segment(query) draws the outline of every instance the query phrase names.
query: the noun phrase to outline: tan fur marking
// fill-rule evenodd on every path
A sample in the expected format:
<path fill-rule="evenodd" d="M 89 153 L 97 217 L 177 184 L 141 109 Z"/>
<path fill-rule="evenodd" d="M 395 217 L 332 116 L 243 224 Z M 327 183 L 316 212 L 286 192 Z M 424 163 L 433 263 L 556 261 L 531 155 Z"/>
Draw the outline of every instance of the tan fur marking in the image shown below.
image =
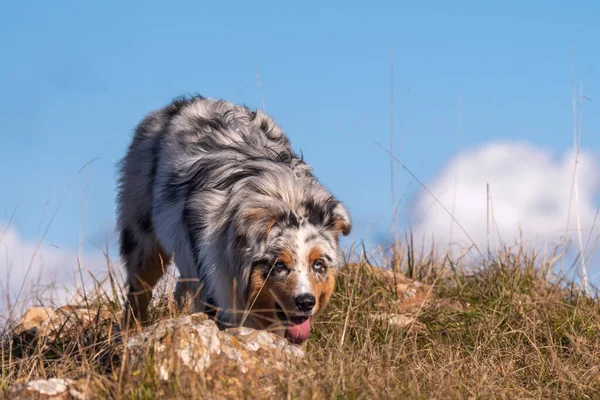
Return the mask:
<path fill-rule="evenodd" d="M 315 274 L 311 274 L 310 279 L 312 289 L 317 301 L 315 305 L 315 310 L 314 315 L 317 315 L 320 311 L 326 307 L 329 301 L 334 290 L 335 284 L 335 271 L 331 268 L 328 269 L 326 277 L 319 277 Z"/>
<path fill-rule="evenodd" d="M 246 210 L 242 216 L 242 219 L 249 221 L 252 223 L 265 222 L 263 221 L 270 220 L 265 226 L 265 234 L 268 235 L 273 227 L 278 220 L 268 213 L 268 210 L 261 208 L 251 208 L 253 209 Z"/>
<path fill-rule="evenodd" d="M 251 275 L 248 290 L 248 296 L 246 309 L 249 309 L 249 317 L 248 321 L 250 326 L 259 329 L 264 329 L 271 325 L 277 318 L 274 311 L 275 309 L 275 304 L 272 300 L 269 294 L 269 288 L 268 281 L 263 278 L 260 266 L 256 266 Z"/>
<path fill-rule="evenodd" d="M 322 256 L 323 254 L 323 250 L 319 247 L 313 247 L 308 256 L 309 267 L 313 265 L 315 261 L 319 260 Z"/>
<path fill-rule="evenodd" d="M 129 270 L 129 281 L 130 287 L 127 296 L 128 305 L 125 310 L 122 323 L 124 329 L 130 329 L 134 324 L 134 320 L 142 324 L 146 322 L 147 316 L 147 309 L 152 298 L 152 289 L 163 275 L 166 267 L 169 263 L 170 259 L 160 247 L 156 246 L 146 257 L 141 268 L 133 271 Z M 134 263 L 127 263 L 128 267 Z M 139 253 L 139 249 L 137 249 L 135 254 Z"/>
<path fill-rule="evenodd" d="M 271 230 L 277 221 L 277 219 L 273 218 L 269 223 L 267 226 L 266 235 L 268 236 Z"/>
<path fill-rule="evenodd" d="M 345 236 L 349 234 L 350 232 L 350 227 L 344 220 L 340 219 L 339 219 L 334 222 L 332 231 L 336 231 L 341 233 Z"/>
<path fill-rule="evenodd" d="M 263 269 L 258 266 L 254 268 L 250 278 L 247 303 L 247 308 L 251 307 L 250 316 L 254 326 L 259 329 L 265 329 L 279 323 L 279 319 L 276 314 L 276 303 L 285 310 L 291 311 L 294 310 L 293 300 L 294 290 L 296 286 L 296 280 L 293 275 L 284 281 L 269 279 L 265 280 L 263 277 Z"/>
<path fill-rule="evenodd" d="M 251 221 L 253 222 L 258 221 L 263 218 L 267 217 L 267 214 L 265 209 L 261 208 L 254 208 L 246 210 L 245 211 L 241 217 L 242 219 Z"/>
<path fill-rule="evenodd" d="M 284 263 L 290 268 L 293 267 L 294 261 L 292 256 L 288 252 L 284 251 L 279 254 L 278 259 Z"/>

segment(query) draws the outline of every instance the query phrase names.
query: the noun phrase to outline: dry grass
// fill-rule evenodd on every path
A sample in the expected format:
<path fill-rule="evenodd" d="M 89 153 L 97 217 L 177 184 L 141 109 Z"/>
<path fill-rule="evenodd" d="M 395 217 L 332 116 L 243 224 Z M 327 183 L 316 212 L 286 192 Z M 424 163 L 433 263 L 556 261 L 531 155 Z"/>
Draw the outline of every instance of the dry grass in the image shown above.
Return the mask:
<path fill-rule="evenodd" d="M 547 274 L 550 267 L 522 247 L 504 251 L 474 265 L 457 265 L 447 260 L 439 261 L 430 254 L 419 258 L 410 250 L 400 255 L 403 272 L 433 285 L 436 300 L 414 311 L 418 322 L 403 330 L 369 316 L 402 312 L 396 294 L 371 271 L 367 261 L 341 271 L 333 300 L 326 313 L 315 323 L 313 335 L 306 345 L 308 364 L 291 371 L 278 382 L 282 398 L 596 398 L 600 395 L 600 310 L 597 295 L 582 295 L 568 279 Z M 121 370 L 122 346 L 115 338 L 115 327 L 120 309 L 120 299 L 103 296 L 86 301 L 92 324 L 66 324 L 58 336 L 40 342 L 28 341 L 9 334 L 2 338 L 1 369 L 1 386 L 3 391 L 17 383 L 37 378 L 64 377 L 89 379 L 95 383 L 99 397 L 136 399 L 205 397 L 208 387 L 203 379 L 174 382 L 167 387 L 157 382 L 150 371 L 133 376 Z M 155 319 L 163 318 L 173 312 L 164 300 L 152 311 Z M 249 386 L 235 393 L 227 392 L 230 397 L 253 397 Z M 102 318 L 94 319 L 103 310 Z"/>

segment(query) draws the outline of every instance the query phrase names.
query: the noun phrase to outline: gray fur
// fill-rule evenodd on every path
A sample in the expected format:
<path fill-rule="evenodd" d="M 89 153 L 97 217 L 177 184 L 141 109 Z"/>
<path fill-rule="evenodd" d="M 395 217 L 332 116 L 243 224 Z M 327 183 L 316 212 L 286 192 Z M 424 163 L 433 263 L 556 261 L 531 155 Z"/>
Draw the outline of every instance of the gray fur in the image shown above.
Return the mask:
<path fill-rule="evenodd" d="M 278 251 L 285 250 L 296 255 L 304 246 L 316 244 L 323 248 L 330 267 L 335 269 L 339 264 L 338 234 L 348 234 L 351 224 L 349 212 L 314 177 L 310 167 L 292 150 L 286 136 L 270 117 L 259 110 L 252 111 L 245 107 L 195 96 L 177 99 L 167 106 L 151 113 L 137 126 L 133 140 L 120 166 L 121 173 L 118 192 L 118 225 L 121 251 L 126 267 L 130 293 L 129 297 L 135 316 L 143 319 L 151 289 L 162 274 L 161 264 L 167 264 L 173 257 L 182 277 L 187 283 L 178 285 L 177 295 L 194 294 L 193 311 L 203 311 L 207 302 L 225 310 L 239 309 L 247 306 L 248 280 L 254 264 L 261 261 L 274 262 Z M 295 271 L 299 274 L 310 274 L 310 268 L 299 255 Z M 224 312 L 219 318 L 234 323 L 239 322 L 233 313 Z"/>

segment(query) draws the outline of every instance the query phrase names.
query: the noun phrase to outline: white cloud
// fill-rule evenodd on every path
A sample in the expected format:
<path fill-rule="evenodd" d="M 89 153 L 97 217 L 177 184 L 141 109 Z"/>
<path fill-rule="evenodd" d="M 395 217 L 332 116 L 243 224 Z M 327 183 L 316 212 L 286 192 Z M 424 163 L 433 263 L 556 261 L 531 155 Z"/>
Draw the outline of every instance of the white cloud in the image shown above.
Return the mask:
<path fill-rule="evenodd" d="M 76 250 L 59 248 L 43 242 L 38 246 L 38 242 L 24 240 L 14 228 L 0 224 L 0 316 L 7 316 L 9 306 L 13 307 L 20 290 L 21 294 L 18 300 L 15 310 L 17 314 L 26 307 L 39 302 L 54 302 L 59 305 L 63 305 L 73 297 L 82 286 L 81 282 L 82 276 L 86 290 L 90 290 L 94 285 L 90 273 L 98 279 L 102 280 L 107 274 L 107 266 L 105 258 L 100 250 L 84 251 L 79 254 L 79 263 L 83 269 L 80 277 L 78 262 L 78 255 Z"/>
<path fill-rule="evenodd" d="M 568 217 L 575 158 L 574 151 L 567 152 L 556 158 L 548 151 L 523 143 L 493 143 L 460 154 L 451 160 L 439 176 L 426 186 L 449 211 L 454 210 L 453 215 L 483 251 L 487 246 L 488 216 L 490 221 L 490 242 L 492 250 L 497 239 L 509 244 L 522 235 L 524 239 L 537 248 L 560 243 L 565 234 Z M 573 197 L 569 227 L 569 238 L 577 244 L 576 217 L 579 212 L 584 243 L 589 238 L 599 204 L 596 201 L 600 186 L 600 171 L 591 154 L 582 151 L 579 156 L 578 175 L 579 203 Z M 434 238 L 437 245 L 445 247 L 451 243 L 463 246 L 471 242 L 445 210 L 427 192 L 421 191 L 413 210 L 416 217 L 418 237 Z M 489 182 L 491 198 L 490 210 L 488 214 L 486 186 Z M 598 233 L 597 228 L 592 234 L 592 244 Z"/>

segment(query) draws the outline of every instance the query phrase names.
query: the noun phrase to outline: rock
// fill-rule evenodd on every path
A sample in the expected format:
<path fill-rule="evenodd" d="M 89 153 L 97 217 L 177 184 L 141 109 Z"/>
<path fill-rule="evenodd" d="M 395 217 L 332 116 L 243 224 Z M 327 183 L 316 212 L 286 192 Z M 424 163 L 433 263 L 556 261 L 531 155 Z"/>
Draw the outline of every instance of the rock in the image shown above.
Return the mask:
<path fill-rule="evenodd" d="M 33 307 L 27 310 L 16 325 L 10 326 L 4 344 L 9 346 L 14 362 L 31 360 L 30 357 L 51 358 L 58 354 L 62 357 L 74 357 L 81 356 L 82 349 L 93 352 L 97 360 L 108 369 L 109 358 L 118 352 L 119 346 L 114 344 L 117 337 L 113 332 L 118 317 L 107 308 L 89 308 L 70 305 L 56 308 L 48 307 Z M 50 379 L 35 380 L 13 386 L 8 393 L 10 399 L 86 399 L 97 398 L 86 394 L 94 392 L 89 388 L 90 384 L 85 380 L 73 380 L 60 377 L 54 377 Z M 50 367 L 49 372 L 51 377 L 52 372 Z"/>
<path fill-rule="evenodd" d="M 421 331 L 425 325 L 417 320 L 419 312 L 422 308 L 430 305 L 435 299 L 432 286 L 409 278 L 401 273 L 387 269 L 366 264 L 347 264 L 351 273 L 364 274 L 375 280 L 388 289 L 397 300 L 393 312 L 385 312 L 369 315 L 369 319 L 383 323 L 392 328 L 404 330 L 410 329 L 413 332 Z"/>
<path fill-rule="evenodd" d="M 275 380 L 289 371 L 290 365 L 303 359 L 304 353 L 302 349 L 289 343 L 286 339 L 266 331 L 259 331 L 243 327 L 220 330 L 215 323 L 204 314 L 199 313 L 161 321 L 144 329 L 142 333 L 129 338 L 126 345 L 127 353 L 123 362 L 128 366 L 130 374 L 137 375 L 144 372 L 149 366 L 161 381 L 168 381 L 176 375 L 178 379 L 186 376 L 191 380 L 196 380 L 201 377 L 207 381 L 207 386 L 217 390 L 224 377 L 231 377 L 235 380 L 234 385 L 246 385 L 242 382 L 250 382 L 263 396 L 272 396 L 275 392 Z M 150 355 L 152 362 L 148 363 Z M 233 384 L 228 382 L 229 388 Z"/>
<path fill-rule="evenodd" d="M 17 330 L 22 331 L 28 331 L 42 327 L 43 322 L 56 317 L 56 312 L 52 308 L 48 307 L 33 307 L 28 309 L 19 322 Z"/>
<path fill-rule="evenodd" d="M 36 380 L 18 385 L 9 390 L 10 399 L 19 400 L 82 400 L 90 398 L 86 393 L 85 381 L 75 381 L 68 379 L 53 378 L 45 380 Z"/>
<path fill-rule="evenodd" d="M 410 316 L 398 314 L 390 313 L 383 314 L 371 315 L 369 317 L 374 320 L 385 321 L 389 324 L 399 328 L 405 328 L 407 327 L 416 321 L 416 318 Z"/>
<path fill-rule="evenodd" d="M 421 331 L 424 327 L 422 323 L 418 321 L 416 317 L 407 315 L 391 313 L 386 313 L 382 314 L 378 314 L 370 315 L 369 318 L 373 320 L 385 322 L 390 326 L 399 329 L 412 329 L 413 332 L 417 331 Z"/>
<path fill-rule="evenodd" d="M 57 335 L 64 337 L 74 336 L 73 332 L 84 330 L 91 327 L 97 327 L 103 324 L 110 323 L 117 321 L 119 317 L 106 308 L 87 308 L 84 306 L 67 305 L 59 308 L 43 307 L 33 307 L 27 310 L 14 328 L 13 334 L 18 335 L 36 338 L 44 337 L 53 340 L 57 338 Z"/>
<path fill-rule="evenodd" d="M 235 394 L 246 391 L 256 398 L 268 398 L 277 397 L 280 382 L 287 380 L 296 367 L 304 366 L 304 352 L 301 348 L 291 344 L 284 338 L 269 332 L 242 327 L 219 330 L 215 322 L 206 315 L 202 313 L 161 320 L 128 337 L 123 336 L 116 346 L 124 352 L 119 356 L 123 374 L 131 379 L 140 379 L 140 374 L 147 379 L 161 381 L 167 389 L 175 380 L 185 386 L 201 381 L 211 392 L 227 397 L 227 393 Z M 94 398 L 92 386 L 84 380 L 49 379 L 32 381 L 12 387 L 8 393 L 11 399 L 28 399 L 77 400 Z M 54 310 L 41 308 L 28 311 L 19 326 L 23 333 L 54 333 L 53 324 L 61 321 L 69 326 L 69 315 L 75 310 Z"/>
<path fill-rule="evenodd" d="M 393 270 L 364 264 L 349 264 L 348 267 L 352 270 L 360 269 L 362 273 L 366 273 L 370 274 L 376 279 L 387 286 L 397 296 L 399 305 L 402 311 L 417 311 L 426 304 L 430 302 L 435 298 L 432 286 L 419 281 L 414 280 L 407 277 L 401 273 L 392 271 Z"/>

